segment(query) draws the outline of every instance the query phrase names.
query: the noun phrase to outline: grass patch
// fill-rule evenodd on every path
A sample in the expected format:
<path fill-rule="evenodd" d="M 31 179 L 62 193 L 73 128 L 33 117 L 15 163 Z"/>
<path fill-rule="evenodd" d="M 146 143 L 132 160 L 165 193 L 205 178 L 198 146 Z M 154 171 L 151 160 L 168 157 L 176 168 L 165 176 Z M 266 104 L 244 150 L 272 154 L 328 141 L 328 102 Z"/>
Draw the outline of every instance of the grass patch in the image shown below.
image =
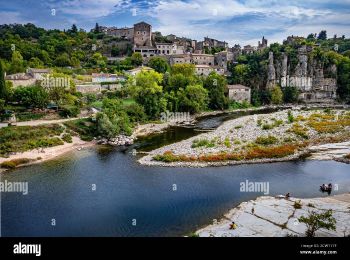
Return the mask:
<path fill-rule="evenodd" d="M 26 112 L 22 112 L 24 113 L 20 113 L 16 114 L 16 118 L 18 122 L 27 121 L 35 120 L 39 120 L 43 118 L 46 114 L 44 113 L 40 113 Z"/>
<path fill-rule="evenodd" d="M 227 136 L 224 141 L 224 145 L 228 148 L 232 148 L 230 147 L 232 146 L 229 138 Z"/>
<path fill-rule="evenodd" d="M 87 141 L 92 141 L 96 132 L 97 132 L 96 126 L 97 125 L 90 120 L 92 119 L 87 118 L 85 119 L 79 119 L 66 122 L 64 124 L 67 128 L 78 134 L 82 140 Z"/>
<path fill-rule="evenodd" d="M 161 155 L 155 155 L 153 158 L 154 160 L 164 162 L 180 162 L 178 161 L 187 162 L 192 162 L 196 161 L 201 162 L 209 162 L 232 161 L 236 161 L 257 159 L 272 158 L 282 158 L 294 154 L 295 150 L 297 149 L 297 145 L 281 145 L 283 146 L 269 147 L 256 147 L 252 148 L 245 152 L 237 153 L 238 152 L 233 153 L 229 153 L 223 152 L 215 154 L 208 154 L 197 156 L 198 157 L 192 156 L 191 157 L 184 155 L 174 155 L 170 150 Z"/>
<path fill-rule="evenodd" d="M 25 158 L 19 158 L 21 159 L 16 159 L 8 161 L 6 161 L 0 164 L 1 168 L 12 169 L 13 169 L 20 165 L 26 164 L 32 161 L 31 159 Z"/>
<path fill-rule="evenodd" d="M 308 129 L 305 127 L 304 127 L 297 123 L 296 123 L 288 130 L 286 131 L 289 132 L 294 133 L 296 135 L 303 138 L 304 139 L 309 139 L 308 133 Z"/>
<path fill-rule="evenodd" d="M 215 140 L 201 139 L 195 139 L 193 142 L 191 147 L 193 148 L 206 147 L 208 148 L 215 147 Z"/>
<path fill-rule="evenodd" d="M 271 124 L 263 124 L 262 127 L 263 130 L 268 130 L 273 129 L 273 125 Z"/>
<path fill-rule="evenodd" d="M 122 100 L 124 106 L 125 105 L 129 105 L 134 104 L 137 102 L 132 98 L 127 98 Z"/>
<path fill-rule="evenodd" d="M 261 136 L 256 139 L 255 142 L 256 144 L 265 145 L 269 145 L 276 144 L 278 141 L 279 140 L 275 137 L 270 135 L 266 137 Z"/>
<path fill-rule="evenodd" d="M 239 129 L 243 127 L 242 125 L 237 125 L 239 126 L 235 126 L 234 129 Z"/>
<path fill-rule="evenodd" d="M 20 126 L 1 128 L 0 131 L 0 156 L 5 156 L 11 153 L 22 152 L 35 149 L 55 146 L 64 144 L 63 142 L 58 136 L 63 132 L 64 128 L 56 123 L 51 125 L 33 126 Z"/>

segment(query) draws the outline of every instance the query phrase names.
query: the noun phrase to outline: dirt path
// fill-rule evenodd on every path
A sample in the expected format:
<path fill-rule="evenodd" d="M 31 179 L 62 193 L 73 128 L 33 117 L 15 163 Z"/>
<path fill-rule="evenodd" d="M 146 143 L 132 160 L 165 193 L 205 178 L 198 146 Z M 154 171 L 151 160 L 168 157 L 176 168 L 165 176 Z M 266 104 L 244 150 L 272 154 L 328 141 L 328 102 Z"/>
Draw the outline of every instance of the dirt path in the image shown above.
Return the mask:
<path fill-rule="evenodd" d="M 38 126 L 38 125 L 63 123 L 69 121 L 80 119 L 89 118 L 87 117 L 81 117 L 79 118 L 71 118 L 65 119 L 47 120 L 37 120 L 18 122 L 17 121 L 16 126 Z M 6 123 L 0 123 L 0 128 L 6 127 L 9 125 Z"/>

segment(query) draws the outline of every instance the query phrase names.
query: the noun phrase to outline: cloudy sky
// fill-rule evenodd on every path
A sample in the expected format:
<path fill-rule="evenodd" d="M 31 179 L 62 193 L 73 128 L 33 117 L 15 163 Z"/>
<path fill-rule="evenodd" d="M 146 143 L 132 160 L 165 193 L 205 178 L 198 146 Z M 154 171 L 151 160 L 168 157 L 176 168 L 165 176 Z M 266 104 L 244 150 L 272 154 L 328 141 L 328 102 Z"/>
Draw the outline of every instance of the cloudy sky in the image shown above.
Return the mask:
<path fill-rule="evenodd" d="M 161 31 L 164 35 L 172 33 L 180 36 L 184 36 L 199 40 L 206 36 L 227 41 L 230 45 L 235 44 L 251 44 L 256 45 L 263 35 L 271 42 L 280 42 L 289 35 L 307 36 L 308 33 L 317 33 L 322 30 L 327 30 L 328 36 L 339 35 L 345 35 L 350 38 L 350 0 L 290 0 L 286 1 L 272 0 L 9 0 L 0 0 L 0 24 L 9 23 L 24 23 L 31 22 L 40 27 L 61 29 L 68 28 L 74 23 L 79 27 L 90 30 L 97 22 L 101 25 L 122 27 L 131 25 L 136 22 L 145 21 L 153 25 L 153 31 Z"/>

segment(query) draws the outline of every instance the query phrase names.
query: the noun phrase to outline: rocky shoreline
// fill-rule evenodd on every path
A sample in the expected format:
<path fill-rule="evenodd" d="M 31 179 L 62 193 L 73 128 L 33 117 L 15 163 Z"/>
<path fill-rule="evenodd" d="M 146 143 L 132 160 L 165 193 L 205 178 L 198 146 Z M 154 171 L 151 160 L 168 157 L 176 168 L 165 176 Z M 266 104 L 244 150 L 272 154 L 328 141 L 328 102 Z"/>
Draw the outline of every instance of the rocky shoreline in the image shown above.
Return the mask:
<path fill-rule="evenodd" d="M 319 151 L 332 150 L 336 144 L 324 145 L 328 143 L 339 143 L 338 148 L 342 146 L 347 146 L 347 148 L 337 149 L 337 156 L 340 157 L 350 152 L 350 143 L 346 142 L 350 140 L 350 113 L 345 110 L 335 110 L 330 113 L 326 113 L 320 110 L 304 111 L 299 108 L 293 110 L 289 110 L 293 118 L 292 122 L 288 122 L 289 113 L 285 110 L 269 114 L 251 115 L 228 121 L 224 123 L 214 131 L 206 133 L 172 144 L 168 145 L 152 151 L 147 155 L 138 160 L 140 164 L 151 166 L 184 167 L 196 167 L 219 166 L 253 163 L 265 163 L 295 160 L 301 157 L 305 157 L 312 153 Z M 283 148 L 295 144 L 296 147 L 294 152 L 281 156 L 277 155 L 269 158 L 254 158 L 246 159 L 246 157 L 235 160 L 218 160 L 210 158 L 232 153 L 239 154 L 256 148 L 268 150 L 271 147 Z M 338 117 L 340 124 L 346 124 L 335 132 L 331 129 L 327 129 L 328 120 L 332 123 L 337 123 Z M 165 157 L 164 161 L 154 159 L 158 157 Z M 168 160 L 167 153 L 174 161 Z M 197 145 L 202 142 L 204 145 Z M 204 157 L 202 160 L 198 159 Z"/>
<path fill-rule="evenodd" d="M 333 216 L 336 220 L 336 231 L 321 229 L 316 232 L 316 236 L 325 237 L 342 237 L 350 235 L 350 193 L 340 195 L 318 198 L 304 199 L 292 198 L 288 199 L 267 196 L 259 197 L 255 200 L 244 202 L 228 212 L 222 219 L 195 232 L 196 236 L 203 237 L 275 237 L 298 236 L 305 236 L 306 225 L 298 220 L 301 216 L 307 216 L 311 210 L 320 213 L 330 209 L 333 211 Z M 237 229 L 230 229 L 230 225 L 233 221 L 237 225 Z M 300 208 L 295 207 L 295 203 L 300 204 Z"/>

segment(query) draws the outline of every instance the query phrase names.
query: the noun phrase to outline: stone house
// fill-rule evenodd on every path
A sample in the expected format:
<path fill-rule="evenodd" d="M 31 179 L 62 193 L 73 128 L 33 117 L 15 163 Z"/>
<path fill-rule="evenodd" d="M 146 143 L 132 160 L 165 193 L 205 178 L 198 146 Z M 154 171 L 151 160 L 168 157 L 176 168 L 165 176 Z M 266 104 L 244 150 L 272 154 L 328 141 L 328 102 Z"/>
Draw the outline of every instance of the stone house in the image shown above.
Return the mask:
<path fill-rule="evenodd" d="M 26 72 L 27 73 L 18 73 L 5 76 L 5 80 L 12 82 L 14 88 L 15 87 L 22 86 L 26 87 L 27 86 L 31 86 L 36 84 L 38 80 L 42 80 L 46 77 L 45 76 L 51 73 L 51 69 L 40 69 L 28 68 Z"/>
<path fill-rule="evenodd" d="M 244 101 L 249 102 L 250 104 L 251 96 L 251 89 L 248 87 L 239 84 L 237 85 L 229 85 L 227 86 L 228 90 L 228 95 L 229 99 L 241 103 Z"/>
<path fill-rule="evenodd" d="M 104 73 L 92 73 L 92 81 L 93 83 L 110 82 L 114 82 L 118 80 L 120 80 L 119 79 L 118 75 L 114 74 Z"/>
<path fill-rule="evenodd" d="M 169 62 L 171 66 L 175 64 L 179 64 L 192 63 L 192 59 L 190 54 L 182 54 L 178 55 L 170 55 L 169 58 Z"/>
<path fill-rule="evenodd" d="M 184 46 L 180 45 L 179 45 L 176 43 L 155 43 L 157 50 L 157 54 L 161 56 L 166 55 L 173 55 L 184 54 Z"/>
<path fill-rule="evenodd" d="M 206 54 L 192 54 L 192 60 L 193 64 L 198 65 L 205 65 L 214 66 L 214 59 L 215 59 L 214 55 Z"/>
<path fill-rule="evenodd" d="M 222 75 L 224 74 L 224 69 L 220 67 L 216 66 L 202 65 L 196 65 L 195 67 L 195 71 L 197 75 L 204 76 L 208 76 L 211 72 L 215 71 L 217 74 Z"/>
<path fill-rule="evenodd" d="M 227 71 L 227 67 L 228 63 L 233 62 L 234 56 L 235 55 L 231 52 L 227 51 L 224 51 L 217 53 L 213 56 L 215 56 L 215 64 L 220 67 L 223 68 L 225 72 Z"/>
<path fill-rule="evenodd" d="M 143 66 L 129 70 L 125 71 L 125 74 L 129 75 L 134 76 L 143 71 L 153 71 L 153 69 L 149 67 Z"/>
<path fill-rule="evenodd" d="M 157 55 L 157 50 L 158 52 L 157 48 L 150 46 L 141 46 L 137 47 L 134 47 L 134 52 L 137 52 L 141 54 L 143 58 L 149 58 Z"/>
<path fill-rule="evenodd" d="M 138 23 L 134 24 L 134 33 L 133 42 L 135 46 L 152 46 L 152 27 L 150 24 L 143 22 Z"/>

